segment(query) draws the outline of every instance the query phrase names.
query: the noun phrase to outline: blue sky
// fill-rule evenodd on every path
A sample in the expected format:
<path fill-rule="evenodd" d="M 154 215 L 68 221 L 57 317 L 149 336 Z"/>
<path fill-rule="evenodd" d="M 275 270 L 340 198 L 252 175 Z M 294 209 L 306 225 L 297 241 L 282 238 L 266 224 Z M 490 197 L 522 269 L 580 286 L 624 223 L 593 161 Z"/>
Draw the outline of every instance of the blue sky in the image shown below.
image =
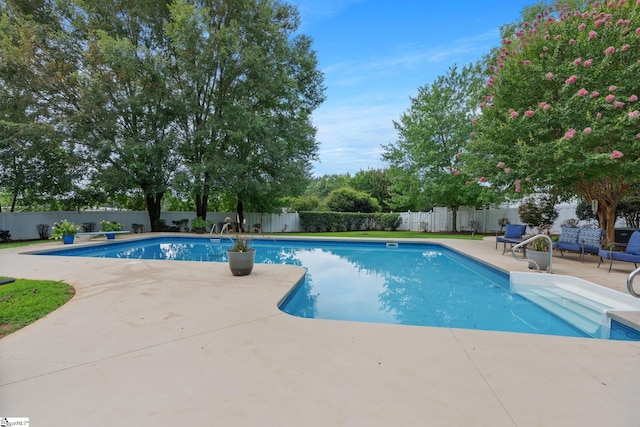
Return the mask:
<path fill-rule="evenodd" d="M 382 145 L 396 142 L 397 134 L 393 125 L 410 106 L 410 98 L 416 95 L 419 87 L 429 85 L 453 64 L 464 65 L 475 61 L 500 44 L 499 27 L 515 21 L 524 7 L 533 4 L 536 0 L 481 0 L 477 1 L 393 0 L 288 0 L 298 6 L 302 19 L 301 32 L 310 36 L 325 78 L 327 101 L 313 113 L 313 121 L 318 130 L 317 138 L 320 143 L 319 162 L 314 163 L 314 176 L 349 173 L 353 176 L 357 171 L 387 167 L 381 159 Z"/>

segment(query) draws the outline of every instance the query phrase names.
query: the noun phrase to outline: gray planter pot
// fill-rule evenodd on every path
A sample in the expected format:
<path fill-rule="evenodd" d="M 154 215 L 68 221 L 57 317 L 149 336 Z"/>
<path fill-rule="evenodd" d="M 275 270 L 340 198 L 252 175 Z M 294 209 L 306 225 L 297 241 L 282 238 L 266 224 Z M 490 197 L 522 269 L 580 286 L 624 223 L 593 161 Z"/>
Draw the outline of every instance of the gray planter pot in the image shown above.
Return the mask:
<path fill-rule="evenodd" d="M 228 262 L 231 273 L 235 276 L 242 276 L 250 274 L 253 268 L 254 264 L 255 252 L 255 248 L 251 248 L 248 252 L 239 252 L 227 251 Z"/>
<path fill-rule="evenodd" d="M 546 270 L 549 266 L 549 251 L 537 251 L 530 249 L 526 249 L 527 259 L 529 259 L 536 262 L 541 270 Z M 529 263 L 529 268 L 535 269 L 535 265 L 533 263 Z"/>

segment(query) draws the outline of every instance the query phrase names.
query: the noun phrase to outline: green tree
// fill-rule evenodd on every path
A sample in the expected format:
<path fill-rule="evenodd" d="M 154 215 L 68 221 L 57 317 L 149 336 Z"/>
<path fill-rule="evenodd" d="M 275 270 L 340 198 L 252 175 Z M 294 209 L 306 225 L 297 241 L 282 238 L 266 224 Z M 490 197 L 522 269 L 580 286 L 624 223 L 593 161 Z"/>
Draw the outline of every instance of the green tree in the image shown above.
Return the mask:
<path fill-rule="evenodd" d="M 304 193 L 307 196 L 313 196 L 317 197 L 321 200 L 325 199 L 331 192 L 339 188 L 346 187 L 351 187 L 352 176 L 348 173 L 343 174 L 326 174 L 322 176 L 310 178 Z"/>
<path fill-rule="evenodd" d="M 336 212 L 353 212 L 370 213 L 379 211 L 380 207 L 378 201 L 365 192 L 360 192 L 348 187 L 345 187 L 332 191 L 327 198 L 325 202 L 327 209 Z"/>
<path fill-rule="evenodd" d="M 281 196 L 300 193 L 317 153 L 314 128 L 311 123 L 311 113 L 323 100 L 323 76 L 317 69 L 317 61 L 309 37 L 294 34 L 300 24 L 297 11 L 293 6 L 276 1 L 234 0 L 188 2 L 179 0 L 171 6 L 171 21 L 167 27 L 172 54 L 171 58 L 175 105 L 179 114 L 177 124 L 186 168 L 184 172 L 195 195 L 197 216 L 205 218 L 210 195 L 225 192 L 235 194 L 237 201 L 236 209 L 241 223 L 244 206 L 261 211 L 274 209 Z"/>
<path fill-rule="evenodd" d="M 616 206 L 633 184 L 637 183 L 640 170 L 638 159 L 640 137 L 638 133 L 640 88 L 638 54 L 640 47 L 640 6 L 635 2 L 604 2 L 594 4 L 581 11 L 564 7 L 548 8 L 532 21 L 524 22 L 511 36 L 507 34 L 489 69 L 490 74 L 476 127 L 477 138 L 469 146 L 473 151 L 474 170 L 479 180 L 490 182 L 494 188 L 524 194 L 546 191 L 570 197 L 577 194 L 588 202 L 598 200 L 598 218 L 609 240 L 613 242 Z"/>
<path fill-rule="evenodd" d="M 93 178 L 105 192 L 114 196 L 126 194 L 137 188 L 143 192 L 152 229 L 160 218 L 162 198 L 170 187 L 175 170 L 181 162 L 176 149 L 175 134 L 171 127 L 175 115 L 170 104 L 170 94 L 166 76 L 169 65 L 167 61 L 168 50 L 164 33 L 164 23 L 169 16 L 166 1 L 138 2 L 121 2 L 114 0 L 88 0 L 82 2 L 83 9 L 75 15 L 75 29 L 87 44 L 84 58 L 85 72 L 80 80 L 81 96 L 78 110 L 74 117 L 77 135 L 95 156 L 88 159 L 94 167 Z"/>
<path fill-rule="evenodd" d="M 468 187 L 469 178 L 460 172 L 460 160 L 472 132 L 471 118 L 477 105 L 477 97 L 482 85 L 482 78 L 479 65 L 467 65 L 460 70 L 455 66 L 429 86 L 420 87 L 417 96 L 413 98 L 409 111 L 402 115 L 399 122 L 393 122 L 399 134 L 398 142 L 384 147 L 383 159 L 391 164 L 403 197 L 421 201 L 423 206 L 446 206 L 452 210 L 454 217 L 453 225 L 455 230 L 457 209 L 461 206 L 476 206 L 487 202 L 489 194 L 476 186 Z"/>
<path fill-rule="evenodd" d="M 18 204 L 22 210 L 45 204 L 54 205 L 57 197 L 71 194 L 81 175 L 81 165 L 67 136 L 65 118 L 67 111 L 73 107 L 75 96 L 73 92 L 77 66 L 77 50 L 69 33 L 62 23 L 54 2 L 39 1 L 25 2 L 8 0 L 0 3 L 0 189 L 10 195 L 10 210 L 15 210 Z"/>
<path fill-rule="evenodd" d="M 392 182 L 387 170 L 377 169 L 370 169 L 368 170 L 361 170 L 357 172 L 351 180 L 351 186 L 355 189 L 367 193 L 378 201 L 382 210 L 388 212 L 391 208 L 391 190 Z"/>

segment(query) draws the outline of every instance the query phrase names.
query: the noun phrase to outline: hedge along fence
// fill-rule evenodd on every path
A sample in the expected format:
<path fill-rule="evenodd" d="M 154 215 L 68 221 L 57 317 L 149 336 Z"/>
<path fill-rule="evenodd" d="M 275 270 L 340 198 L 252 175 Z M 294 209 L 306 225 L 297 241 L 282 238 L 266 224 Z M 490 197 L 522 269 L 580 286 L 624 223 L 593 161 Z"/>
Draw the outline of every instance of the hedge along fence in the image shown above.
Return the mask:
<path fill-rule="evenodd" d="M 398 213 L 353 213 L 331 212 L 299 212 L 299 217 L 300 227 L 307 232 L 321 232 L 361 230 L 391 230 L 395 231 L 402 223 L 402 219 Z"/>

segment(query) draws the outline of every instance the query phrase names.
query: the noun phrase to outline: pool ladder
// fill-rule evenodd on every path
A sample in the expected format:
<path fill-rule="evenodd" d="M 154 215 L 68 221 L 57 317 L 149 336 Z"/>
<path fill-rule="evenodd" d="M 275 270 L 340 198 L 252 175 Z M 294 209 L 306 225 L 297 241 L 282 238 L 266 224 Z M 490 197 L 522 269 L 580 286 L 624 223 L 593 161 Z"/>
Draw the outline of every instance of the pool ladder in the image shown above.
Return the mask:
<path fill-rule="evenodd" d="M 639 272 L 640 274 L 640 267 L 634 270 L 628 277 L 626 282 L 629 293 L 633 296 L 637 298 L 640 298 L 640 293 L 636 292 L 634 288 L 633 287 L 633 281 L 635 277 Z"/>
<path fill-rule="evenodd" d="M 231 224 L 227 223 L 225 223 L 221 228 L 220 233 L 216 236 L 218 237 L 214 237 L 214 233 L 216 232 L 218 224 L 213 224 L 213 225 L 210 232 L 210 240 L 213 241 L 221 241 L 222 239 L 223 234 L 226 230 L 227 234 L 227 238 L 232 242 L 234 242 L 232 238 L 228 236 L 229 231 L 228 229 Z"/>
<path fill-rule="evenodd" d="M 535 265 L 537 272 L 540 272 L 540 268 L 537 262 L 533 260 L 526 258 L 520 258 L 516 257 L 515 250 L 522 247 L 525 254 L 526 254 L 526 245 L 538 239 L 543 238 L 547 239 L 548 243 L 549 252 L 549 261 L 547 271 L 548 273 L 552 273 L 552 253 L 553 243 L 551 239 L 548 235 L 542 234 L 538 234 L 524 241 L 517 244 L 511 248 L 511 252 L 514 259 L 521 261 L 528 262 L 531 266 L 531 264 Z"/>

